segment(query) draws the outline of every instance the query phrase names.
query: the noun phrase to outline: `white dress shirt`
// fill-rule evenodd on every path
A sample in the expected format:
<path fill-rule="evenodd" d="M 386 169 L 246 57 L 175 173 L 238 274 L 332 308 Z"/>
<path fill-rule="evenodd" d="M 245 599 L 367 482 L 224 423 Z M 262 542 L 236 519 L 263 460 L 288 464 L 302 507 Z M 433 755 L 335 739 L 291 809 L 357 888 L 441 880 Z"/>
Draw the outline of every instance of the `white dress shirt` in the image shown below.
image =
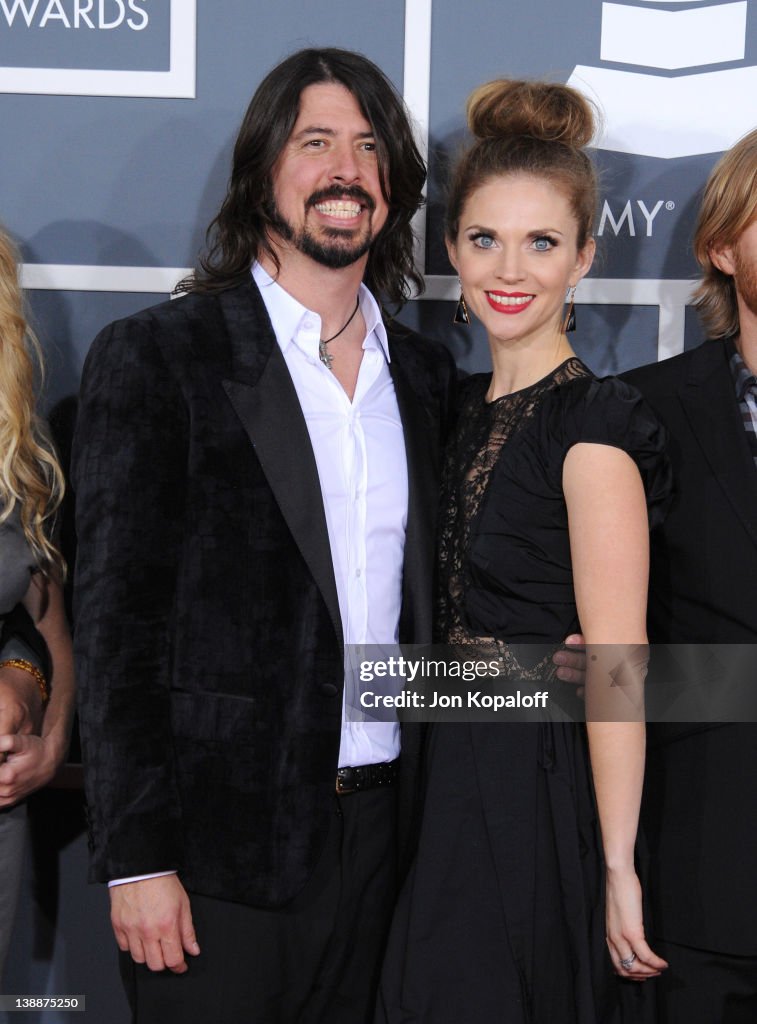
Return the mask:
<path fill-rule="evenodd" d="M 359 300 L 366 331 L 356 388 L 352 402 L 330 370 L 319 360 L 320 316 L 306 308 L 279 286 L 258 263 L 251 270 L 262 296 L 298 396 L 313 447 L 323 498 L 345 645 L 393 644 L 398 641 L 404 548 L 408 500 L 407 466 L 402 426 L 390 371 L 388 341 L 378 305 L 366 286 L 360 285 Z M 343 720 L 339 766 L 368 764 L 391 760 L 399 754 L 398 724 Z"/>

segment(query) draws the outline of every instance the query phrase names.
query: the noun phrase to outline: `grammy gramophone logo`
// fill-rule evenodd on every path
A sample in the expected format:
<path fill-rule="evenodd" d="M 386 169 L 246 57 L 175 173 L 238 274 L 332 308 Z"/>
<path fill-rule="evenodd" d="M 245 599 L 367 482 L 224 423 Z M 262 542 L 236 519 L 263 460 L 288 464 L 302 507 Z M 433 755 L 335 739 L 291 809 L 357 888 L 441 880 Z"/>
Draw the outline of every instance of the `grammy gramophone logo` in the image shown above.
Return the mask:
<path fill-rule="evenodd" d="M 671 158 L 723 151 L 757 124 L 757 66 L 746 59 L 747 18 L 757 16 L 757 0 L 627 0 L 602 3 L 601 48 L 597 66 L 577 65 L 568 82 L 597 100 L 605 116 L 604 135 L 595 141 L 599 148 L 662 158 Z"/>

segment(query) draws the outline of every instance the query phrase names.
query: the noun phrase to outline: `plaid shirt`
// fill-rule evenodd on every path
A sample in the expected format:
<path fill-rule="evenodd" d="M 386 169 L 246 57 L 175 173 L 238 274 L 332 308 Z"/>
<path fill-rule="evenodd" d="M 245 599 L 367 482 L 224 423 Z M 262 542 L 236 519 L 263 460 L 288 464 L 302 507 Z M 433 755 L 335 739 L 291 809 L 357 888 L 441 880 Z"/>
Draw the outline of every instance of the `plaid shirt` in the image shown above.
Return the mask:
<path fill-rule="evenodd" d="M 724 343 L 728 346 L 730 368 L 733 378 L 742 420 L 756 468 L 757 466 L 757 376 L 748 368 L 731 338 Z"/>

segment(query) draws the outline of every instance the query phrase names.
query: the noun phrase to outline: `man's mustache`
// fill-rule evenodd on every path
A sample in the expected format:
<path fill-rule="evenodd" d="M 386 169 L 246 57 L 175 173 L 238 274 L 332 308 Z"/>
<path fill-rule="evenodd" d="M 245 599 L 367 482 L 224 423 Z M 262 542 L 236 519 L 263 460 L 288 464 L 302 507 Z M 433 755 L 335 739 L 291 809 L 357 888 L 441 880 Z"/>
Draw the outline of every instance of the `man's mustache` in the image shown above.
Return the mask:
<path fill-rule="evenodd" d="M 375 203 L 371 196 L 359 186 L 338 186 L 334 185 L 320 190 L 309 197 L 307 204 L 308 207 L 329 200 L 352 199 L 359 202 L 363 206 L 371 211 L 375 210 Z"/>

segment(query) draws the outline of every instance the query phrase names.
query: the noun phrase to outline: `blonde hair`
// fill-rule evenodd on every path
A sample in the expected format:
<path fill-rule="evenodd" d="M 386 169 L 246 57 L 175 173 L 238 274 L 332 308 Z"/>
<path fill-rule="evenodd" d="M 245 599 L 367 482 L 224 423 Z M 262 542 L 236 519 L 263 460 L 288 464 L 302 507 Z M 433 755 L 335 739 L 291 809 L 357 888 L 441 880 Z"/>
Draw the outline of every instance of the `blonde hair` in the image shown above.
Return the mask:
<path fill-rule="evenodd" d="M 4 523 L 18 506 L 23 531 L 37 564 L 44 574 L 64 576 L 65 566 L 61 555 L 49 538 L 50 521 L 61 502 L 64 489 L 64 480 L 51 444 L 35 411 L 35 385 L 42 380 L 42 364 L 40 347 L 25 319 L 23 298 L 18 276 L 18 254 L 10 238 L 0 228 L 0 526 Z"/>
<path fill-rule="evenodd" d="M 454 240 L 458 233 L 460 216 L 466 201 L 473 192 L 491 178 L 503 175 L 524 174 L 549 180 L 568 196 L 578 227 L 578 248 L 582 249 L 591 235 L 598 199 L 597 177 L 593 164 L 584 150 L 593 136 L 598 115 L 592 103 L 570 86 L 541 82 L 500 79 L 478 87 L 469 97 L 466 110 L 469 128 L 475 140 L 459 161 L 450 184 L 445 228 L 448 239 Z"/>
<path fill-rule="evenodd" d="M 739 140 L 717 163 L 706 184 L 693 242 L 694 254 L 703 272 L 703 277 L 695 293 L 694 304 L 709 336 L 713 338 L 724 338 L 739 333 L 739 316 L 734 278 L 720 270 L 712 261 L 712 249 L 735 244 L 742 233 L 757 216 L 757 128 Z"/>

